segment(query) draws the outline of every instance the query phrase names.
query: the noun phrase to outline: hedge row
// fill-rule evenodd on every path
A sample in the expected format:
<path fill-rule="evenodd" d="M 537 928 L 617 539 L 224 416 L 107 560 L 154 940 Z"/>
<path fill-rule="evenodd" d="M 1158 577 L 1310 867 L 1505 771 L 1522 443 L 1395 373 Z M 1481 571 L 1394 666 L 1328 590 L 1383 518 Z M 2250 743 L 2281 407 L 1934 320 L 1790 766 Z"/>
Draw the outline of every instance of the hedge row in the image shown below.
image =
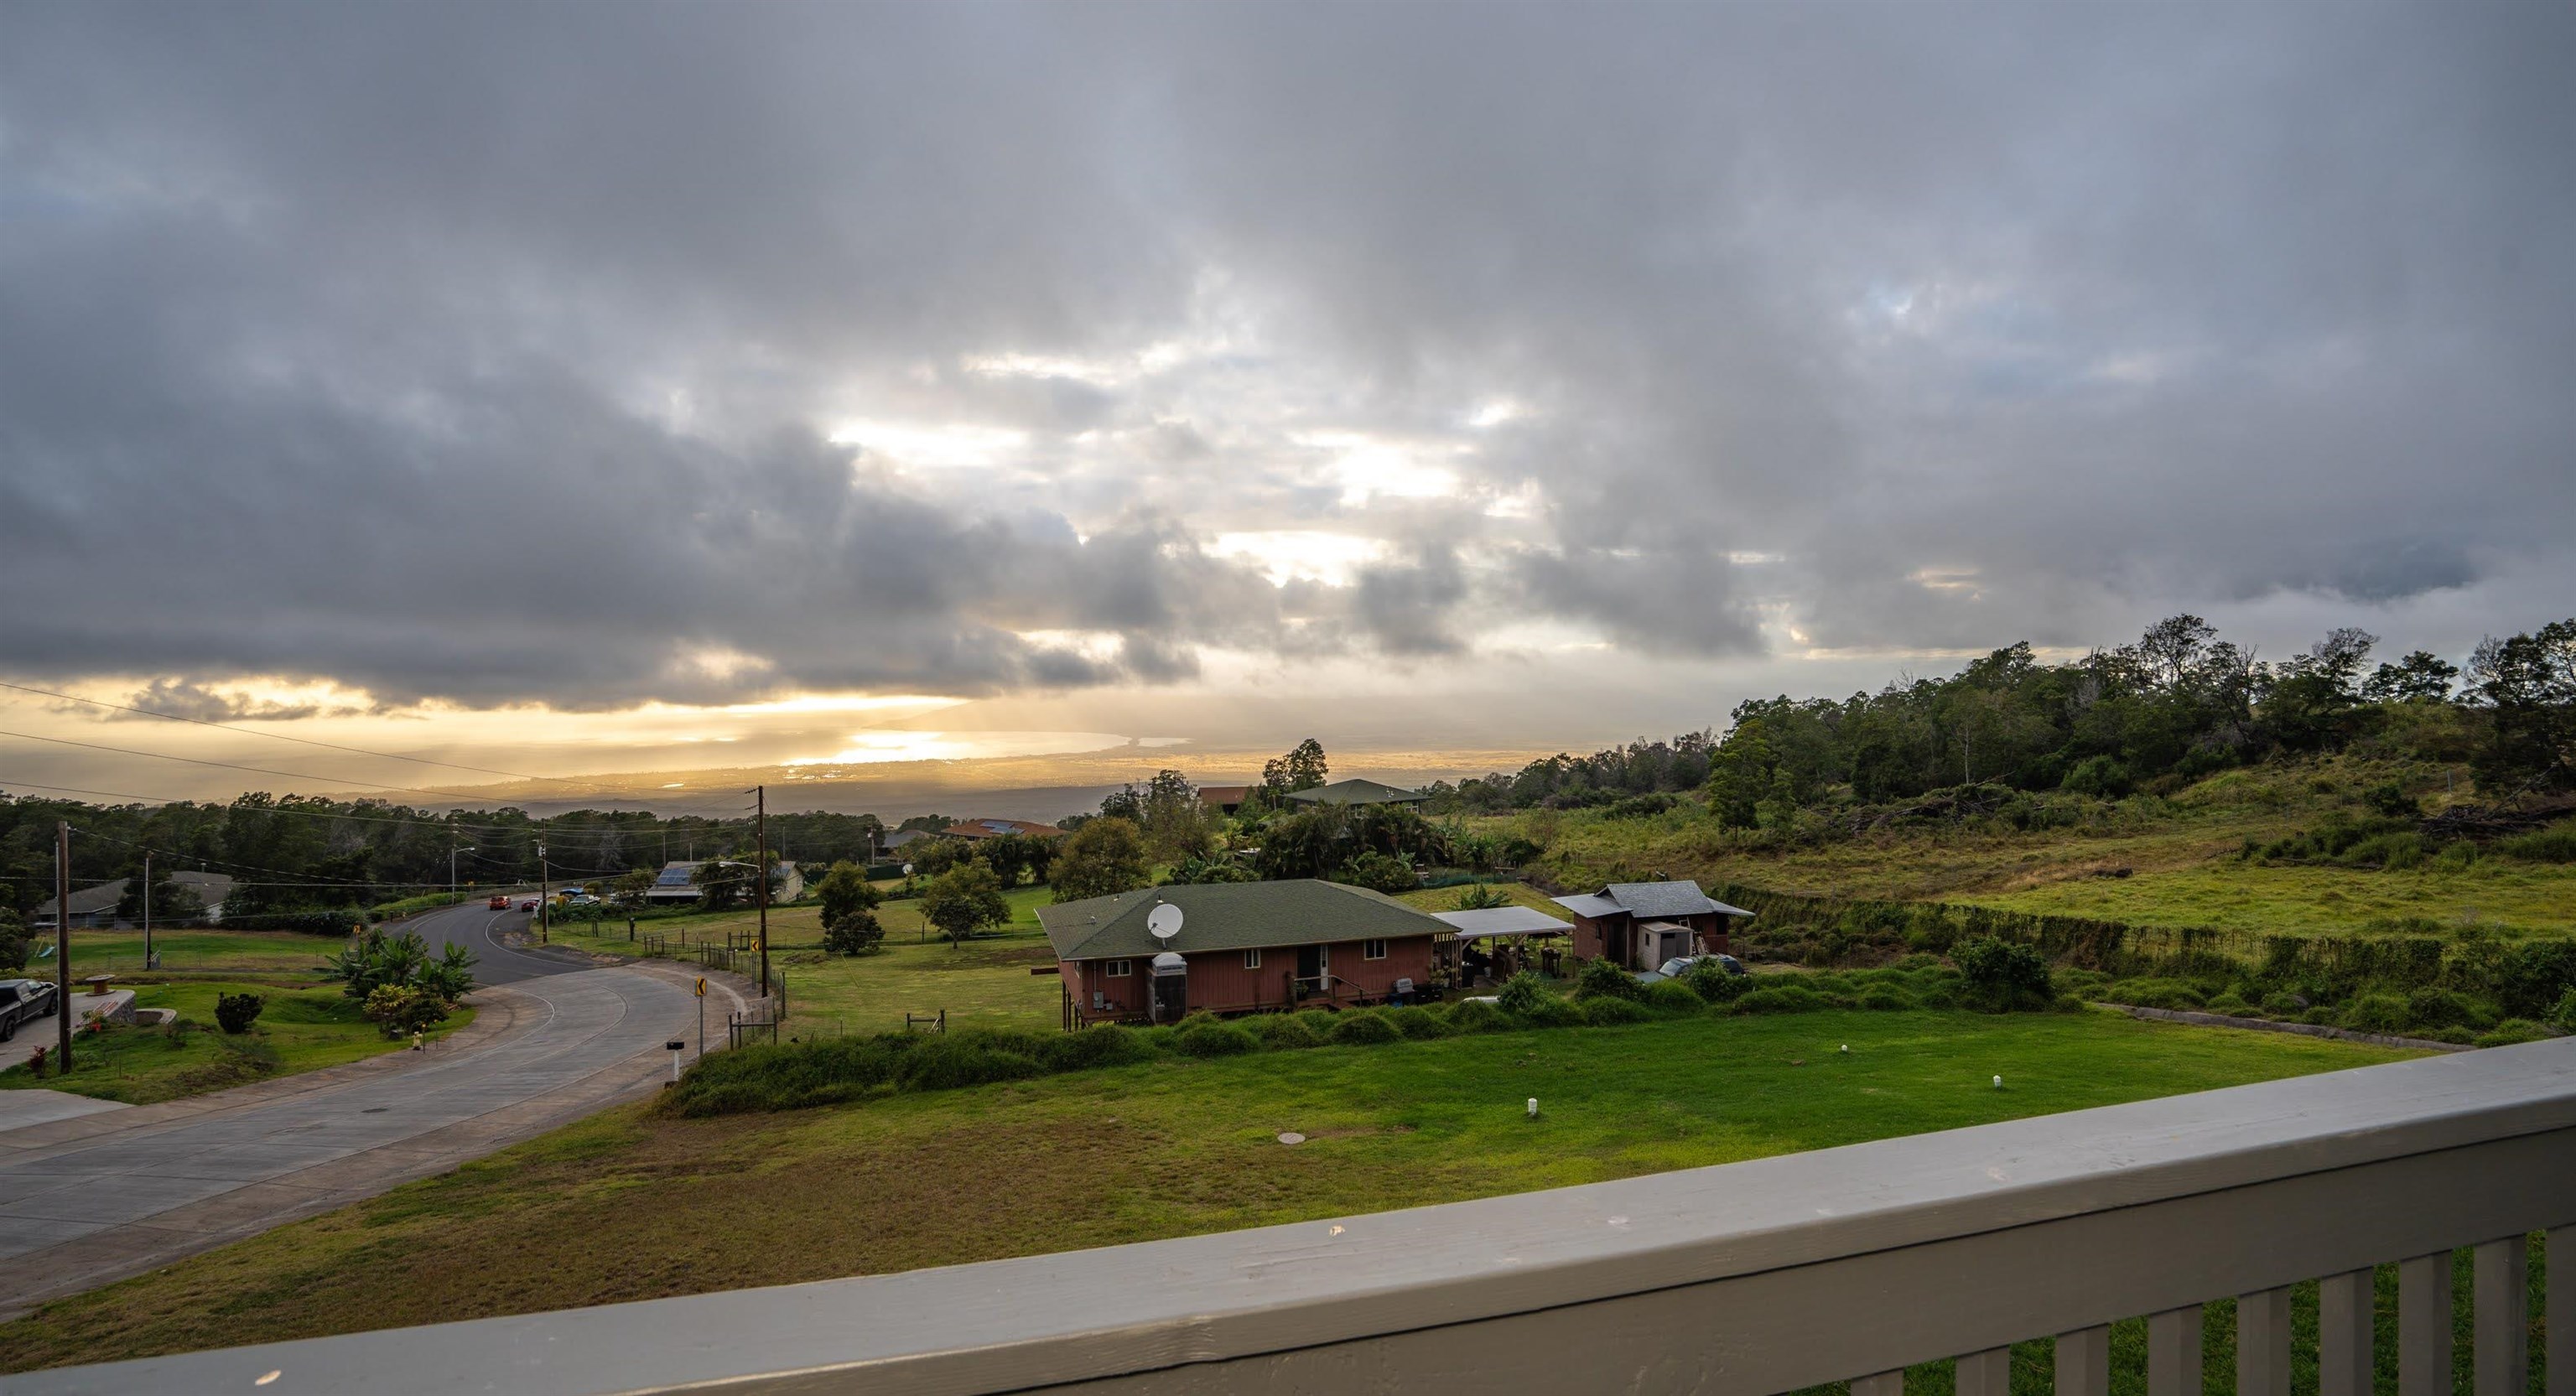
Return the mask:
<path fill-rule="evenodd" d="M 348 936 L 353 927 L 368 924 L 376 918 L 364 907 L 351 906 L 337 909 L 267 912 L 224 917 L 219 924 L 223 930 L 279 930 L 331 936 Z"/>
<path fill-rule="evenodd" d="M 1618 975 L 1631 992 L 1600 992 L 1565 998 L 1524 979 L 1506 987 L 1499 1003 L 1465 1000 L 1445 1005 L 1255 1015 L 1229 1022 L 1201 1013 L 1172 1026 L 1137 1029 L 1104 1024 L 1074 1033 L 978 1030 L 933 1034 L 894 1034 L 753 1046 L 701 1058 L 661 1107 L 686 1117 L 826 1106 L 900 1093 L 980 1085 L 1180 1056 L 1207 1058 L 1335 1045 L 1365 1046 L 1488 1032 L 1614 1025 L 1714 1014 L 1800 1013 L 1838 1008 L 1890 1011 L 1960 1007 L 1967 997 L 1959 974 L 1924 956 L 1903 965 L 1850 973 L 1799 976 L 1794 984 L 1712 974 L 1645 985 Z"/>

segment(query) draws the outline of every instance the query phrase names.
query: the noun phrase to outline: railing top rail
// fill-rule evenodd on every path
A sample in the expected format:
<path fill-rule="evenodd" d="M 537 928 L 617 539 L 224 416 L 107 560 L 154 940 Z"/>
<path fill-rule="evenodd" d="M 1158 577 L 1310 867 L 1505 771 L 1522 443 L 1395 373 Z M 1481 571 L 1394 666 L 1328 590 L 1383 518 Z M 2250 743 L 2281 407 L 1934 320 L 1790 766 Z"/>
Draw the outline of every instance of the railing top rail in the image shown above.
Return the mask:
<path fill-rule="evenodd" d="M 1072 1253 L 150 1359 L 10 1378 L 12 1393 L 241 1390 L 274 1370 L 262 1393 L 505 1390 L 534 1393 L 833 1389 L 995 1392 L 1287 1351 L 1809 1265 L 2576 1128 L 2576 1039 L 2561 1039 L 1550 1191 Z"/>

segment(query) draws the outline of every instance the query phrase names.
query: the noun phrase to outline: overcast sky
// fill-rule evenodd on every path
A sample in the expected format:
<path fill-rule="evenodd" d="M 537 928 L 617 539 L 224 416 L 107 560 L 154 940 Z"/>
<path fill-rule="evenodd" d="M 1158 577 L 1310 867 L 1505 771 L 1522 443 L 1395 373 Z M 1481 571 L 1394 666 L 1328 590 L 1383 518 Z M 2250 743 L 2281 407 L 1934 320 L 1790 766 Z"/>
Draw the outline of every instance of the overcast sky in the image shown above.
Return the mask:
<path fill-rule="evenodd" d="M 2017 639 L 2078 650 L 2188 608 L 2277 654 L 2343 622 L 2445 653 L 2575 612 L 2576 12 L 2559 5 L 1090 6 L 115 5 L 83 2 L 0 9 L 0 662 L 11 677 L 197 712 L 359 704 L 397 714 L 532 705 L 602 714 L 827 692 L 977 697 L 1001 724 L 1222 739 L 1249 695 L 1269 728 L 1334 730 L 1359 692 L 1392 741 L 1553 745 L 1713 722 L 1754 691 L 1843 692 Z"/>

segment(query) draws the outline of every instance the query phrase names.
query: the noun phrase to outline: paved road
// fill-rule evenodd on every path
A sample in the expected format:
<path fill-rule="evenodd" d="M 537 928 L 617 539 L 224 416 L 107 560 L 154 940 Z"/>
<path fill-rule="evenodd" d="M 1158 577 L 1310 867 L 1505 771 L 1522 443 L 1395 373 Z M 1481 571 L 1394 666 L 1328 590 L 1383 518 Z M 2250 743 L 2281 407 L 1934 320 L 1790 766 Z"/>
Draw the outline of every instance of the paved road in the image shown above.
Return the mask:
<path fill-rule="evenodd" d="M 423 1053 L 403 1052 L 211 1095 L 0 1132 L 0 1319 L 15 1315 L 44 1299 L 75 1292 L 446 1169 L 657 1086 L 671 1071 L 665 1039 L 693 1039 L 697 1010 L 685 975 L 666 967 L 579 969 L 484 942 L 487 974 L 520 977 L 477 992 L 478 1021 Z M 440 931 L 480 934 L 470 918 L 449 911 Z"/>
<path fill-rule="evenodd" d="M 591 961 L 574 953 L 535 947 L 516 951 L 501 943 L 502 933 L 527 930 L 533 916 L 514 910 L 525 894 L 512 894 L 512 911 L 492 911 L 480 900 L 415 916 L 402 925 L 421 934 L 434 953 L 449 943 L 463 944 L 477 957 L 476 976 L 479 983 L 505 984 L 590 969 Z"/>

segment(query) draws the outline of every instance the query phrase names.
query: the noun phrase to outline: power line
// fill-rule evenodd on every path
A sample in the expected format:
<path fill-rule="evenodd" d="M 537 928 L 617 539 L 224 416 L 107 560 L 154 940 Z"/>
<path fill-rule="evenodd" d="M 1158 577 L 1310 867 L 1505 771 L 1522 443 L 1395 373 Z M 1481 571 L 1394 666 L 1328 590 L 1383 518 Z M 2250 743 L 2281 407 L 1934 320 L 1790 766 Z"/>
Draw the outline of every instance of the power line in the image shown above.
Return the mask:
<path fill-rule="evenodd" d="M 73 826 L 75 831 L 89 838 L 182 861 L 219 864 L 228 868 L 283 877 L 318 879 L 306 885 L 356 887 L 394 887 L 444 885 L 373 879 L 333 879 L 302 870 L 286 870 L 246 864 L 224 859 L 178 851 L 135 842 L 79 826 Z"/>

